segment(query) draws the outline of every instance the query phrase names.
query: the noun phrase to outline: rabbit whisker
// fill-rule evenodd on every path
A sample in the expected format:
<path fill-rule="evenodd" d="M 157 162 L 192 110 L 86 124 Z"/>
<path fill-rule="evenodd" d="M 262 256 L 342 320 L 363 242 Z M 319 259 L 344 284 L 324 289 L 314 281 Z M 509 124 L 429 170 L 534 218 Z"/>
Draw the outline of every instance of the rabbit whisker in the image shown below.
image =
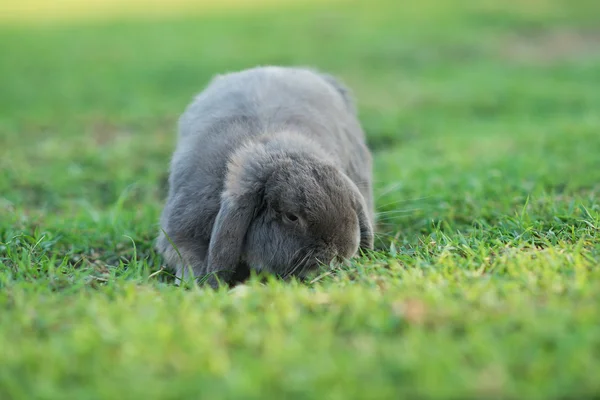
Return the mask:
<path fill-rule="evenodd" d="M 301 252 L 305 251 L 307 247 L 302 247 L 294 253 L 294 255 L 292 258 L 292 262 L 290 267 L 289 270 L 284 273 L 282 277 L 285 279 L 292 275 L 299 266 L 302 261 L 306 256 L 307 253 L 306 253 L 302 255 Z"/>
<path fill-rule="evenodd" d="M 376 216 L 397 215 L 400 214 L 407 214 L 416 211 L 420 211 L 424 209 L 422 208 L 412 208 L 410 209 L 405 209 L 395 210 L 380 212 L 376 213 Z"/>
<path fill-rule="evenodd" d="M 292 261 L 290 271 L 284 274 L 284 278 L 286 278 L 296 269 L 298 264 L 300 263 L 301 259 L 298 259 L 301 253 L 307 249 L 307 247 L 302 247 L 296 251 L 293 255 L 291 259 Z"/>
<path fill-rule="evenodd" d="M 305 273 L 310 266 L 310 264 L 308 261 L 314 257 L 316 251 L 314 250 L 313 249 L 310 253 L 309 257 L 307 258 L 303 264 L 304 264 L 301 269 L 299 274 L 300 276 L 304 276 Z M 318 260 L 317 261 L 318 263 Z"/>
<path fill-rule="evenodd" d="M 376 200 L 377 200 L 386 195 L 394 192 L 401 187 L 405 183 L 403 182 L 398 182 L 398 183 L 391 185 L 376 196 Z"/>
<path fill-rule="evenodd" d="M 397 205 L 398 204 L 404 203 L 415 202 L 431 198 L 436 198 L 433 196 L 425 196 L 423 197 L 416 198 L 410 199 L 402 199 L 387 203 L 378 207 L 379 208 L 384 208 Z"/>
<path fill-rule="evenodd" d="M 310 259 L 314 254 L 315 250 L 310 250 L 305 253 L 303 257 L 299 259 L 295 266 L 294 266 L 286 276 L 286 279 L 294 274 L 299 270 L 304 271 L 306 265 Z M 304 248 L 305 251 L 308 248 Z"/>

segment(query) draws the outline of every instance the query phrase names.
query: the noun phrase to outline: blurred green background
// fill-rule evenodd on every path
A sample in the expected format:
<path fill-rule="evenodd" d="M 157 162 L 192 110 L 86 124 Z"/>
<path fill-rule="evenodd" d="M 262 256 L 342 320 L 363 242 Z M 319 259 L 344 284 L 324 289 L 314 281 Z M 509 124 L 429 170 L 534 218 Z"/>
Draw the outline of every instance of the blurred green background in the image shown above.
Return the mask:
<path fill-rule="evenodd" d="M 598 395 L 600 367 L 600 272 L 600 2 L 581 0 L 333 1 L 127 1 L 26 0 L 0 3 L 0 398 L 178 398 L 202 395 L 212 398 L 506 398 L 559 398 Z M 181 290 L 170 285 L 152 248 L 162 203 L 178 115 L 214 74 L 267 64 L 313 66 L 338 76 L 353 89 L 375 161 L 375 191 L 380 228 L 376 254 L 307 284 L 250 281 L 239 294 Z"/>

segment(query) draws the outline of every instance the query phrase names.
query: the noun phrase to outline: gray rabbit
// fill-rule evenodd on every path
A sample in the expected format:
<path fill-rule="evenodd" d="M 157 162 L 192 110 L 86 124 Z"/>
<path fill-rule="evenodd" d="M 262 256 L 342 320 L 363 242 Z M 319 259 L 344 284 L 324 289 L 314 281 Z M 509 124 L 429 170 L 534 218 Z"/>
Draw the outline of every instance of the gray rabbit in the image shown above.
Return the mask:
<path fill-rule="evenodd" d="M 209 282 L 214 288 L 219 282 L 228 284 L 249 269 L 262 270 L 284 277 L 294 276 L 303 277 L 320 265 L 353 257 L 359 249 L 372 249 L 374 216 L 372 188 L 372 160 L 349 90 L 334 77 L 311 69 L 267 66 L 217 76 L 191 103 L 180 118 L 178 141 L 171 163 L 168 196 L 160 221 L 161 227 L 156 246 L 166 263 L 181 278 L 210 276 Z"/>

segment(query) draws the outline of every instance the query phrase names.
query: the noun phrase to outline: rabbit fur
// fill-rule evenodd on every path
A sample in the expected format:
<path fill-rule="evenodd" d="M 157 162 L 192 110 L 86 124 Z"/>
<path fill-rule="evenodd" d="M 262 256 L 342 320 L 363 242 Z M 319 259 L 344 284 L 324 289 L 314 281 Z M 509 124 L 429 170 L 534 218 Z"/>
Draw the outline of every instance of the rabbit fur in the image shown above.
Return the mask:
<path fill-rule="evenodd" d="M 374 211 L 372 189 L 372 161 L 349 89 L 332 76 L 309 68 L 266 66 L 216 76 L 189 105 L 180 118 L 177 145 L 171 161 L 168 194 L 160 220 L 161 229 L 155 245 L 168 266 L 182 279 L 210 276 L 209 284 L 231 283 L 239 273 L 249 269 L 264 270 L 282 277 L 304 276 L 321 264 L 352 257 L 361 249 L 372 249 L 373 243 Z"/>

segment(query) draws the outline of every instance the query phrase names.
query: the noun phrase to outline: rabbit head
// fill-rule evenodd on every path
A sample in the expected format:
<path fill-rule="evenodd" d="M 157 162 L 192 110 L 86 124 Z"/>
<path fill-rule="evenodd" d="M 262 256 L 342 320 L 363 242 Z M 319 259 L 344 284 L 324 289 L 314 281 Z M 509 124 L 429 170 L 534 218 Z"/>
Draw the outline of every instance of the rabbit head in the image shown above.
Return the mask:
<path fill-rule="evenodd" d="M 264 270 L 284 277 L 295 276 L 301 277 L 314 270 L 321 264 L 327 264 L 354 256 L 360 248 L 371 249 L 373 245 L 372 223 L 363 198 L 357 187 L 341 170 L 328 160 L 329 156 L 314 144 L 303 137 L 295 137 L 291 134 L 277 137 L 266 137 L 241 147 L 230 159 L 220 207 L 213 226 L 208 255 L 208 266 L 210 271 L 234 271 L 241 262 L 256 270 Z"/>

